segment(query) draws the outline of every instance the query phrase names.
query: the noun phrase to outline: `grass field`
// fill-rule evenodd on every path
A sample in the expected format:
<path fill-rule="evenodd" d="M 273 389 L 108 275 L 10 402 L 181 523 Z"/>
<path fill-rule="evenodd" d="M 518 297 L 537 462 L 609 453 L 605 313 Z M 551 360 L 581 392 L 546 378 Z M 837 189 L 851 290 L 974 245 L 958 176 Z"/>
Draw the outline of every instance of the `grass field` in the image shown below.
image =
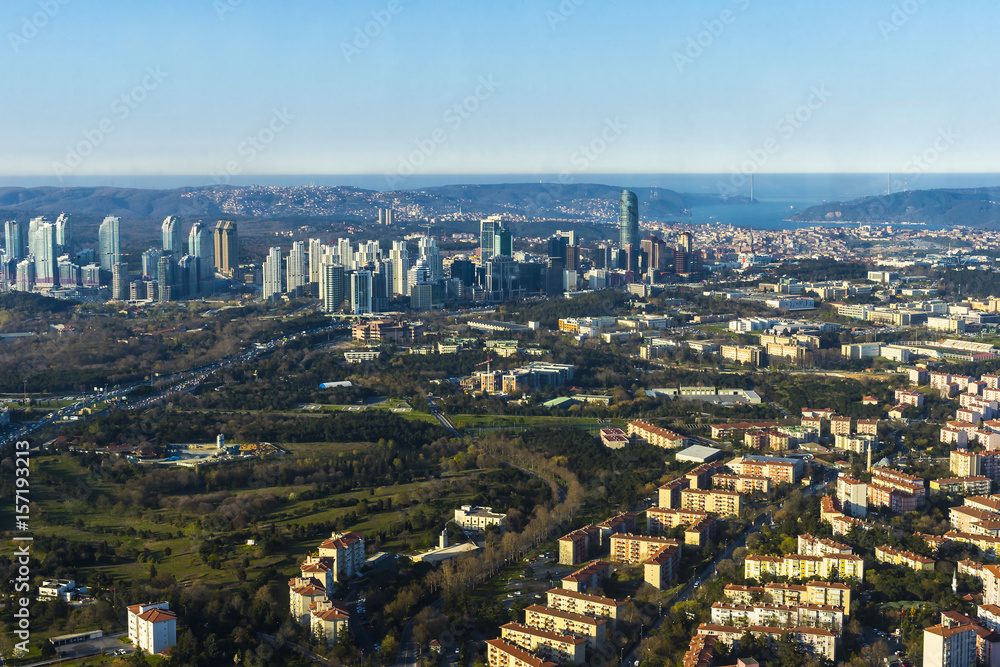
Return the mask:
<path fill-rule="evenodd" d="M 248 559 L 247 577 L 253 579 L 258 571 L 273 566 L 283 575 L 291 576 L 297 569 L 297 563 L 309 552 L 315 550 L 321 538 L 285 542 L 280 553 L 264 555 L 258 547 L 237 545 L 226 552 L 222 569 L 212 569 L 199 557 L 198 550 L 203 540 L 213 536 L 211 529 L 195 525 L 196 516 L 172 508 L 126 509 L 73 496 L 81 486 L 90 490 L 92 499 L 103 493 L 112 495 L 118 486 L 111 480 L 95 479 L 70 456 L 37 456 L 34 461 L 46 475 L 70 481 L 73 489 L 66 495 L 43 484 L 32 488 L 33 499 L 42 510 L 31 525 L 37 536 L 64 538 L 70 541 L 96 543 L 106 540 L 109 546 L 130 562 L 79 566 L 77 578 L 86 580 L 101 571 L 113 579 L 148 579 L 151 562 L 134 562 L 135 556 L 147 550 L 158 574 L 169 574 L 185 585 L 200 583 L 216 587 L 237 582 L 237 567 L 244 557 Z M 303 500 L 295 498 L 305 488 L 300 485 L 271 486 L 265 489 L 247 489 L 230 492 L 231 497 L 271 493 L 279 501 L 271 513 L 261 518 L 260 523 L 283 527 L 331 522 L 357 509 L 355 502 L 366 500 L 371 509 L 347 530 L 374 531 L 404 520 L 414 509 L 412 503 L 439 505 L 444 510 L 471 500 L 471 493 L 461 487 L 483 472 L 478 470 L 459 473 L 445 473 L 439 478 Z M 308 443 L 283 446 L 295 457 L 307 459 L 333 453 L 362 451 L 372 445 L 357 443 Z M 385 541 L 380 548 L 403 552 L 432 545 L 437 537 L 437 527 Z M 375 505 L 381 500 L 393 500 L 391 509 L 378 511 Z M 344 507 L 318 506 L 329 500 L 347 502 Z"/>
<path fill-rule="evenodd" d="M 624 419 L 605 419 L 603 425 L 598 418 L 580 417 L 529 416 L 523 417 L 496 415 L 448 415 L 458 429 L 502 429 L 538 427 L 568 427 L 577 428 L 589 431 L 612 427 L 623 428 L 628 421 Z"/>

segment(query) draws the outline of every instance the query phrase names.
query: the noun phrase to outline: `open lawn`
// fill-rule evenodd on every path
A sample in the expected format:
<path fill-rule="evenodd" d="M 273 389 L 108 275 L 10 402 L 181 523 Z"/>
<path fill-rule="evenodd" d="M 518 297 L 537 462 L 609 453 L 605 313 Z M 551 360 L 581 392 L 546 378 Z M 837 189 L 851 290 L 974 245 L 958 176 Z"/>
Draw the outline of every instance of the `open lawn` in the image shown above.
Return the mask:
<path fill-rule="evenodd" d="M 486 430 L 503 429 L 516 429 L 534 427 L 568 427 L 577 428 L 589 431 L 612 427 L 623 428 L 628 421 L 624 419 L 608 419 L 602 420 L 590 417 L 556 416 L 528 416 L 524 417 L 497 415 L 448 415 L 458 429 L 482 429 Z"/>

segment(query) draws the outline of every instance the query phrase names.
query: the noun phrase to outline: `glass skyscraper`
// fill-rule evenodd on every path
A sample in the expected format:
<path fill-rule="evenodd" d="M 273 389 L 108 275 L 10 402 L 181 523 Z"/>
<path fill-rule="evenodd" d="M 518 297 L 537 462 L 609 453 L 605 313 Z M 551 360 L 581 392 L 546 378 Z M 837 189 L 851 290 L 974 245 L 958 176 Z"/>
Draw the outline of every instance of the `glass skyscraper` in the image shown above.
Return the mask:
<path fill-rule="evenodd" d="M 637 196 L 632 192 L 628 190 L 622 190 L 620 197 L 620 212 L 619 216 L 620 236 L 620 247 L 624 249 L 627 245 L 638 245 L 639 241 L 638 216 L 638 205 Z"/>

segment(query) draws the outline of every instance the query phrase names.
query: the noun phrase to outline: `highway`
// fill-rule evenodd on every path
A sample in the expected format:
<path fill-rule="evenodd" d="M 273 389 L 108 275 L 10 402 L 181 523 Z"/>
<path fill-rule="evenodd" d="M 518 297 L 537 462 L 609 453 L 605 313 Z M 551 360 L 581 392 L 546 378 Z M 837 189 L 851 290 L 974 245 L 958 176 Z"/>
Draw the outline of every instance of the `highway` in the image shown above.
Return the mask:
<path fill-rule="evenodd" d="M 109 391 L 105 388 L 85 395 L 81 400 L 55 411 L 38 421 L 16 427 L 10 426 L 0 439 L 0 451 L 20 439 L 26 438 L 49 427 L 57 429 L 68 424 L 77 424 L 107 413 L 113 410 L 125 410 L 150 407 L 161 400 L 175 394 L 193 391 L 199 384 L 220 371 L 235 365 L 253 361 L 294 340 L 317 333 L 343 328 L 339 323 L 292 334 L 284 334 L 266 342 L 243 347 L 239 352 L 212 364 L 185 371 L 164 376 L 156 376 L 149 379 L 114 388 Z M 170 384 L 155 395 L 129 399 L 129 394 L 140 387 L 166 381 Z M 75 420 L 68 420 L 73 413 L 102 402 L 108 403 L 106 408 L 90 415 L 81 415 Z"/>

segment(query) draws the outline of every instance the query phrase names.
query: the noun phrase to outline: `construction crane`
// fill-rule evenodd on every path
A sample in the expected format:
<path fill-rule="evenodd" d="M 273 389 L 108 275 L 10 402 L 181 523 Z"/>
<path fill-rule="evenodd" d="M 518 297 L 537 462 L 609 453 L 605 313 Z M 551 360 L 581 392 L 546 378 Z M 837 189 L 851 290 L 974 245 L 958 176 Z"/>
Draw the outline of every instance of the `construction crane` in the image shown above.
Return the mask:
<path fill-rule="evenodd" d="M 488 354 L 486 361 L 474 365 L 474 368 L 478 368 L 480 366 L 486 365 L 486 373 L 489 374 L 490 372 L 490 364 L 492 360 L 490 356 Z"/>

